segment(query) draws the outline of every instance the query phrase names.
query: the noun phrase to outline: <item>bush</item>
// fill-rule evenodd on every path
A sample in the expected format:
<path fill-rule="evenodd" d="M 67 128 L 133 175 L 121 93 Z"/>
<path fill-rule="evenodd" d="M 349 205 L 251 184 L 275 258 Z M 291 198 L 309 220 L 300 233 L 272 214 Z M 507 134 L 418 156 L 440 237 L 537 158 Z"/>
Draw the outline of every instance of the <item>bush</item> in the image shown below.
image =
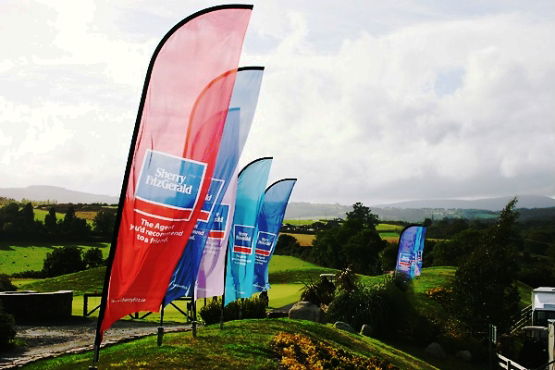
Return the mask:
<path fill-rule="evenodd" d="M 5 312 L 0 301 L 0 349 L 7 348 L 12 342 L 15 337 L 16 333 L 15 328 L 15 322 L 13 316 Z"/>
<path fill-rule="evenodd" d="M 95 247 L 97 248 L 92 248 L 87 250 L 83 255 L 83 262 L 86 266 L 88 268 L 92 268 L 102 266 L 104 262 L 102 254 L 102 252 L 99 248 Z"/>
<path fill-rule="evenodd" d="M 224 308 L 224 321 L 229 321 L 241 319 L 262 318 L 266 318 L 266 304 L 264 300 L 254 297 L 254 298 L 238 300 L 230 303 Z M 205 306 L 200 309 L 199 313 L 204 322 L 208 325 L 218 323 L 220 322 L 222 300 L 219 298 L 211 301 Z"/>
<path fill-rule="evenodd" d="M 9 276 L 8 276 L 4 274 L 0 274 L 0 291 L 13 291 L 17 290 L 17 287 L 14 285 L 12 283 Z"/>
<path fill-rule="evenodd" d="M 335 290 L 335 285 L 325 278 L 321 278 L 317 283 L 306 283 L 304 288 L 301 294 L 301 300 L 308 301 L 318 306 L 323 305 L 329 305 L 333 299 Z"/>
<path fill-rule="evenodd" d="M 272 339 L 270 344 L 271 348 L 280 358 L 280 368 L 289 369 L 333 369 L 337 368 L 342 369 L 397 369 L 389 361 L 373 357 L 369 358 L 355 355 L 340 348 L 335 348 L 323 342 L 317 341 L 303 334 L 295 334 L 280 332 Z"/>
<path fill-rule="evenodd" d="M 351 267 L 347 267 L 337 272 L 335 276 L 336 284 L 338 289 L 340 290 L 349 292 L 357 289 L 359 279 L 357 275 L 356 275 Z"/>
<path fill-rule="evenodd" d="M 75 272 L 84 270 L 85 264 L 82 259 L 80 250 L 74 246 L 63 246 L 65 247 L 53 249 L 53 252 L 47 254 L 46 258 L 44 261 L 42 270 L 46 276 L 51 277 Z"/>
<path fill-rule="evenodd" d="M 327 314 L 330 321 L 346 321 L 358 331 L 363 324 L 369 324 L 375 337 L 394 337 L 401 334 L 412 336 L 417 315 L 409 301 L 408 296 L 410 290 L 403 291 L 398 287 L 393 279 L 389 278 L 384 283 L 366 287 L 359 286 L 355 289 L 350 291 L 342 290 L 334 299 L 329 306 Z"/>

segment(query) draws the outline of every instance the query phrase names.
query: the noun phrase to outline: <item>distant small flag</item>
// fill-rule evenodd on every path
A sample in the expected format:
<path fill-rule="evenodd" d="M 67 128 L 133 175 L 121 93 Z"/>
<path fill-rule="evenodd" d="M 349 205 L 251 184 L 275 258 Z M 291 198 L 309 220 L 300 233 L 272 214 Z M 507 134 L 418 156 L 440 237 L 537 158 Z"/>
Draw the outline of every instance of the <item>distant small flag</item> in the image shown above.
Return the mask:
<path fill-rule="evenodd" d="M 420 275 L 422 266 L 422 257 L 426 231 L 426 227 L 419 225 L 412 225 L 405 228 L 400 235 L 398 247 L 398 255 L 396 269 L 396 273 L 401 274 L 411 279 Z"/>

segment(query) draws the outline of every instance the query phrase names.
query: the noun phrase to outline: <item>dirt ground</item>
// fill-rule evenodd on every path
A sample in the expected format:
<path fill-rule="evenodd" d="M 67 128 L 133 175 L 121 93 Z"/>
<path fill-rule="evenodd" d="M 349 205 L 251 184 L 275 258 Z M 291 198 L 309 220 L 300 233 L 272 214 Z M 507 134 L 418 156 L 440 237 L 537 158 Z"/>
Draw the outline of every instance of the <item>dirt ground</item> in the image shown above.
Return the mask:
<path fill-rule="evenodd" d="M 81 352 L 92 349 L 96 326 L 96 320 L 90 319 L 73 318 L 72 320 L 62 323 L 54 323 L 47 325 L 18 325 L 16 338 L 24 342 L 25 346 L 8 352 L 0 353 L 0 369 L 14 368 L 39 359 L 57 356 L 63 354 Z M 119 321 L 104 334 L 103 346 L 142 337 L 157 334 L 158 323 L 152 323 L 133 321 Z M 164 324 L 164 332 L 189 331 L 190 326 L 182 324 L 178 325 Z"/>

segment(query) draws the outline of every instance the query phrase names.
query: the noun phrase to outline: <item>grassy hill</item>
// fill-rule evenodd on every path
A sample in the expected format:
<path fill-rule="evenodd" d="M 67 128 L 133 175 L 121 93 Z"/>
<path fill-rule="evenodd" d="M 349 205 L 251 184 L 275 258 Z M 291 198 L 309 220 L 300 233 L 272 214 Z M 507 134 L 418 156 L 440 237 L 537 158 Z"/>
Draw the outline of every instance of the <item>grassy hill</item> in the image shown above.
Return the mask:
<path fill-rule="evenodd" d="M 206 369 L 240 368 L 245 369 L 278 369 L 280 358 L 271 350 L 270 342 L 277 333 L 299 333 L 309 337 L 313 340 L 323 342 L 337 349 L 341 349 L 348 353 L 364 357 L 379 357 L 402 369 L 437 369 L 426 360 L 418 358 L 377 340 L 337 330 L 330 326 L 304 321 L 297 321 L 285 319 L 265 319 L 263 320 L 245 320 L 226 323 L 223 331 L 216 325 L 201 328 L 196 339 L 193 339 L 190 332 L 185 333 L 165 334 L 163 347 L 157 347 L 155 336 L 112 346 L 101 351 L 99 368 L 150 368 L 169 369 L 173 368 Z M 91 351 L 81 354 L 64 356 L 37 362 L 24 368 L 28 369 L 65 369 L 86 368 L 90 363 L 92 356 Z M 445 362 L 438 365 L 453 369 Z"/>

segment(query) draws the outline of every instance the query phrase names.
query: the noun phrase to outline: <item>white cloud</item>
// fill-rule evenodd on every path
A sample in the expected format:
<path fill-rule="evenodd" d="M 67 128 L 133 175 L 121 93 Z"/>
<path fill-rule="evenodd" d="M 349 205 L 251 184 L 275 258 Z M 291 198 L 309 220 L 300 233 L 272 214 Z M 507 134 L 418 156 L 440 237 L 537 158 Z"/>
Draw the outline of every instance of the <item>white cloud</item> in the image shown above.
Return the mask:
<path fill-rule="evenodd" d="M 552 7 L 547 2 L 520 10 L 520 5 L 496 1 L 488 8 L 435 1 L 427 5 L 406 1 L 397 6 L 371 3 L 364 8 L 325 2 L 318 6 L 290 1 L 256 2 L 242 60 L 242 65 L 267 65 L 259 105 L 242 164 L 262 155 L 274 155 L 273 177 L 299 177 L 292 199 L 298 200 L 344 202 L 437 197 L 468 197 L 499 194 L 530 193 L 555 194 L 555 114 L 551 107 L 555 97 L 555 54 L 551 39 L 555 29 Z M 1 4 L 0 43 L 5 46 L 0 62 L 0 109 L 3 113 L 0 123 L 0 187 L 50 184 L 99 193 L 117 194 L 147 65 L 157 43 L 170 27 L 200 6 L 172 0 L 162 6 L 153 2 L 63 1 L 44 0 L 32 2 L 7 1 Z"/>

